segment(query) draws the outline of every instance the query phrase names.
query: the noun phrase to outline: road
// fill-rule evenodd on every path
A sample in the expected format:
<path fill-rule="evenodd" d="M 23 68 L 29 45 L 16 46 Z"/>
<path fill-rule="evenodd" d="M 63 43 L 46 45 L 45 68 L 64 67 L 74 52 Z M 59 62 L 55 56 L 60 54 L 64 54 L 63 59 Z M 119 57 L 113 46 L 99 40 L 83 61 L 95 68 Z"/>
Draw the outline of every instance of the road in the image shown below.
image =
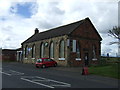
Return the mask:
<path fill-rule="evenodd" d="M 13 62 L 15 63 L 4 63 L 2 64 L 2 68 L 0 68 L 0 73 L 2 73 L 2 88 L 118 88 L 118 80 L 116 79 L 104 77 L 97 76 L 91 75 L 86 75 L 84 76 L 79 72 L 68 71 L 56 69 L 60 67 L 51 67 L 43 69 L 39 68 L 40 69 L 35 68 L 34 64 L 25 64 L 19 63 Z"/>

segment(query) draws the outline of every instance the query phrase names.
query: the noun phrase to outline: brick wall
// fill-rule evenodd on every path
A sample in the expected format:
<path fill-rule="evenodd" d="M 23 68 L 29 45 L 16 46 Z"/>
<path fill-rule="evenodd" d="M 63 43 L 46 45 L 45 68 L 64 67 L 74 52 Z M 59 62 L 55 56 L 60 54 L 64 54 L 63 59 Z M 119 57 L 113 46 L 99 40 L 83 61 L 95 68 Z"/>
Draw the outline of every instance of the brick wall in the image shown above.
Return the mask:
<path fill-rule="evenodd" d="M 87 21 L 81 25 L 70 35 L 71 39 L 78 41 L 80 44 L 80 49 L 81 61 L 77 61 L 75 60 L 76 56 L 76 53 L 70 53 L 70 60 L 72 64 L 72 66 L 83 66 L 84 64 L 84 57 L 85 55 L 83 54 L 88 53 L 89 57 L 89 64 L 97 64 L 99 60 L 101 52 L 101 44 L 99 36 L 98 36 L 96 31 L 94 27 L 91 22 Z M 96 47 L 96 59 L 98 60 L 94 60 L 93 57 L 93 45 L 97 46 Z"/>

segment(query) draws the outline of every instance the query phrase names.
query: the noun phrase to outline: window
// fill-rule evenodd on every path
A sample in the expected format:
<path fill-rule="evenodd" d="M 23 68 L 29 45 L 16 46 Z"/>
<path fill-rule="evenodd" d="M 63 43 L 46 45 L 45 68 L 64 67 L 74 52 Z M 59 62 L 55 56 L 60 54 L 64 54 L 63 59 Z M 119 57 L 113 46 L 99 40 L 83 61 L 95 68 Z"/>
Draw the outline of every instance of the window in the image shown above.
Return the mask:
<path fill-rule="evenodd" d="M 94 60 L 96 57 L 96 47 L 97 46 L 93 45 L 93 56 Z"/>
<path fill-rule="evenodd" d="M 73 40 L 73 52 L 76 52 L 76 40 Z"/>
<path fill-rule="evenodd" d="M 65 46 L 64 41 L 63 39 L 60 43 L 59 56 L 60 58 L 64 58 L 65 56 Z"/>
<path fill-rule="evenodd" d="M 44 56 L 44 44 L 43 42 L 40 46 L 40 57 L 43 58 Z"/>
<path fill-rule="evenodd" d="M 32 58 L 35 58 L 35 45 L 33 45 L 32 48 Z"/>
<path fill-rule="evenodd" d="M 78 41 L 76 46 L 77 48 L 76 47 L 77 58 L 80 58 L 80 45 Z"/>
<path fill-rule="evenodd" d="M 50 58 L 54 58 L 54 45 L 52 41 L 50 44 L 50 48 L 49 53 L 50 51 L 49 55 L 50 53 Z"/>
<path fill-rule="evenodd" d="M 25 59 L 27 57 L 28 53 L 28 46 L 26 44 L 25 51 Z"/>

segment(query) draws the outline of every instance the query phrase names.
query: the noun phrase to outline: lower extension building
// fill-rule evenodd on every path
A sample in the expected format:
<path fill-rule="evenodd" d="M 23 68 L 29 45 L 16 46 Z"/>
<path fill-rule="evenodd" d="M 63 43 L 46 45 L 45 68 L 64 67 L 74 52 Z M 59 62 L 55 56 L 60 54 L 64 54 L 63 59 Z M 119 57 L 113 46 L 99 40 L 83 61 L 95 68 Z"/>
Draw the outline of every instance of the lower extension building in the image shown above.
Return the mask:
<path fill-rule="evenodd" d="M 2 61 L 16 61 L 16 57 L 17 53 L 16 55 L 17 50 L 15 49 L 2 49 L 1 56 Z"/>
<path fill-rule="evenodd" d="M 22 43 L 23 57 L 23 59 L 22 57 L 24 63 L 35 63 L 36 59 L 39 58 L 51 58 L 57 61 L 58 65 L 65 66 L 81 66 L 93 64 L 97 64 L 99 62 L 101 54 L 101 41 L 102 39 L 92 23 L 89 18 L 85 18 L 85 19 L 66 25 L 55 28 L 42 32 L 39 33 L 39 31 L 36 27 L 34 34 Z"/>

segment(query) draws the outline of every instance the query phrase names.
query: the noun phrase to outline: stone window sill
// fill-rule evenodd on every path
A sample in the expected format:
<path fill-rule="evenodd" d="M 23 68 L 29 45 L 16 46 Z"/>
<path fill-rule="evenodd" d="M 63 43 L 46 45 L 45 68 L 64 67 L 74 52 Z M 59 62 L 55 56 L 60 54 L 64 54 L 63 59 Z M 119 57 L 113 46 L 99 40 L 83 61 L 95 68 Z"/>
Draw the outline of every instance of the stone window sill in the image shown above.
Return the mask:
<path fill-rule="evenodd" d="M 98 59 L 96 58 L 91 59 L 94 61 L 95 61 Z"/>
<path fill-rule="evenodd" d="M 77 61 L 81 61 L 81 58 L 76 58 L 75 60 Z"/>
<path fill-rule="evenodd" d="M 64 62 L 65 58 L 59 58 L 59 60 L 63 60 Z"/>

